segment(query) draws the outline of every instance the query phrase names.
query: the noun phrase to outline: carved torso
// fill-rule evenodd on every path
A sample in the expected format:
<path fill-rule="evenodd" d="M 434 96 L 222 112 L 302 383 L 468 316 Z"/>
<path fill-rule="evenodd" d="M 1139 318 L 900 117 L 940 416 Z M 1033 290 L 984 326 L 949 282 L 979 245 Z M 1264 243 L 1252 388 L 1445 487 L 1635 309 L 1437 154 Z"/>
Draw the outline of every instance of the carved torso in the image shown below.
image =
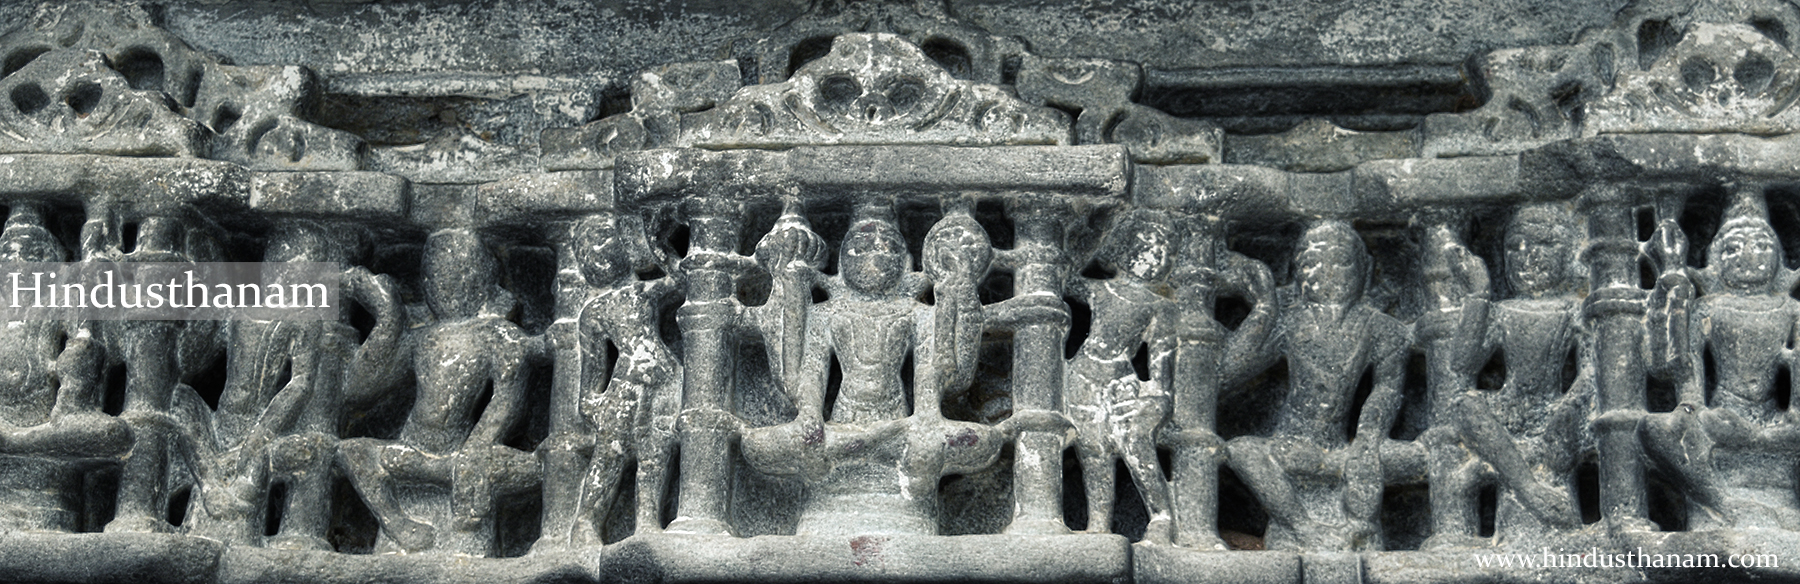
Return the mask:
<path fill-rule="evenodd" d="M 1564 389 L 1562 376 L 1565 362 L 1576 341 L 1576 301 L 1571 299 L 1532 300 L 1515 299 L 1496 303 L 1493 321 L 1498 333 L 1497 348 L 1505 354 L 1506 380 L 1495 400 L 1508 406 L 1495 408 L 1509 432 L 1518 435 L 1541 433 L 1547 407 Z"/>
<path fill-rule="evenodd" d="M 1280 410 L 1276 431 L 1279 436 L 1297 436 L 1325 447 L 1335 447 L 1347 443 L 1348 418 L 1358 386 L 1366 371 L 1382 357 L 1381 351 L 1392 350 L 1387 340 L 1400 325 L 1390 317 L 1364 305 L 1351 306 L 1338 314 L 1323 305 L 1302 305 L 1287 313 L 1285 327 L 1288 335 L 1286 345 L 1291 389 Z"/>
<path fill-rule="evenodd" d="M 1699 299 L 1698 321 L 1690 330 L 1705 336 L 1705 344 L 1716 364 L 1716 389 L 1711 399 L 1711 406 L 1726 408 L 1755 422 L 1766 423 L 1778 414 L 1773 393 L 1774 378 L 1794 332 L 1796 316 L 1800 316 L 1800 301 L 1780 296 L 1709 295 Z"/>
<path fill-rule="evenodd" d="M 414 362 L 418 383 L 416 402 L 399 437 L 402 441 L 428 451 L 443 453 L 457 449 L 484 412 L 476 411 L 475 407 L 490 386 L 490 380 L 504 367 L 516 367 L 522 362 L 525 352 L 523 331 L 509 321 L 493 317 L 478 317 L 467 320 L 436 325 L 421 338 Z"/>

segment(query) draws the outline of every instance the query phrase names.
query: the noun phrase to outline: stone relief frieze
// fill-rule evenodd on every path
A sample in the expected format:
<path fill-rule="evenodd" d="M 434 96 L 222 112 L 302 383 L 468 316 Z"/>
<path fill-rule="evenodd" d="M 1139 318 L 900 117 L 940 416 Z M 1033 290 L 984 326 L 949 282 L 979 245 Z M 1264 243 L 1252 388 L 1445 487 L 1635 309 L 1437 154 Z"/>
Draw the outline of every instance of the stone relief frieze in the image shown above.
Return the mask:
<path fill-rule="evenodd" d="M 1793 407 L 1800 315 L 1800 173 L 1795 172 L 1795 6 L 1760 0 L 1722 3 L 1636 2 L 1564 44 L 1499 47 L 1468 59 L 1440 110 L 1366 110 L 1357 91 L 1439 91 L 1406 71 L 1269 70 L 1263 99 L 1285 113 L 1173 111 L 1185 99 L 1241 100 L 1226 74 L 1172 73 L 1135 60 L 1043 54 L 959 17 L 956 2 L 818 2 L 768 32 L 727 40 L 713 57 L 579 79 L 536 72 L 326 75 L 299 63 L 236 65 L 164 29 L 164 7 L 108 2 L 37 6 L 0 39 L 1 258 L 11 262 L 325 262 L 341 277 L 342 315 L 329 321 L 13 321 L 0 351 L 0 571 L 24 581 L 926 581 L 1634 582 L 1800 578 L 1800 410 Z M 1685 557 L 1689 563 L 1579 566 L 1581 556 Z M 496 136 L 485 130 L 518 104 L 548 105 Z M 1695 557 L 1778 558 L 1775 564 L 1697 569 Z M 1509 554 L 1578 566 L 1477 563 Z"/>

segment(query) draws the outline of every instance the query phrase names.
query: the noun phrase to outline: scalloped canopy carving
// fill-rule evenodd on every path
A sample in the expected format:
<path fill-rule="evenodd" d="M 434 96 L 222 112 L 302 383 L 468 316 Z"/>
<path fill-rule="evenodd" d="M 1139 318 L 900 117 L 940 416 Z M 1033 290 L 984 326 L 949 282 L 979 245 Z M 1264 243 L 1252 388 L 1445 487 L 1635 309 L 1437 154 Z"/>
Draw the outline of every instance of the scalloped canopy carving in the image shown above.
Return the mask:
<path fill-rule="evenodd" d="M 803 66 L 786 82 L 743 88 L 715 109 L 684 116 L 682 143 L 696 147 L 715 148 L 844 145 L 925 144 L 982 146 L 1003 145 L 1061 145 L 1071 143 L 1069 116 L 1057 109 L 1028 105 L 1002 87 L 955 79 L 914 45 L 894 34 L 845 34 L 836 39 L 829 54 Z"/>
<path fill-rule="evenodd" d="M 1653 63 L 1650 69 L 1622 74 L 1616 89 L 1593 104 L 1590 111 L 1592 128 L 1596 133 L 1707 132 L 1733 132 L 1753 134 L 1785 134 L 1800 130 L 1800 115 L 1793 106 L 1800 93 L 1800 62 L 1788 48 L 1749 25 L 1700 23 L 1689 29 L 1684 37 Z"/>

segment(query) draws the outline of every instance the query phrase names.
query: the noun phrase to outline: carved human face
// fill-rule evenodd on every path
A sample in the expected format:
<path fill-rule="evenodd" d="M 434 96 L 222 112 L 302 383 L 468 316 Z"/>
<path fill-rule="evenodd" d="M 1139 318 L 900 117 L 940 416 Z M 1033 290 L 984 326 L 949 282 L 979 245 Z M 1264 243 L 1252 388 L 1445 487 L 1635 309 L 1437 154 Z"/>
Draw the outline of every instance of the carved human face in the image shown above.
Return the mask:
<path fill-rule="evenodd" d="M 1742 226 L 1729 230 L 1713 243 L 1711 259 L 1724 285 L 1736 289 L 1754 288 L 1766 285 L 1773 280 L 1780 261 L 1775 235 L 1770 230 L 1749 226 Z"/>
<path fill-rule="evenodd" d="M 1146 222 L 1130 233 L 1123 234 L 1119 241 L 1118 255 L 1110 260 L 1114 268 L 1122 274 L 1138 280 L 1153 281 L 1160 279 L 1167 275 L 1171 268 L 1170 253 L 1170 235 L 1167 230 Z"/>
<path fill-rule="evenodd" d="M 616 284 L 631 273 L 629 253 L 614 220 L 610 218 L 588 220 L 580 226 L 576 234 L 577 241 L 575 251 L 576 259 L 583 278 L 590 286 L 604 286 Z"/>
<path fill-rule="evenodd" d="M 1516 227 L 1505 238 L 1505 262 L 1508 269 L 1507 277 L 1513 290 L 1523 295 L 1536 295 L 1551 291 L 1564 282 L 1567 276 L 1566 262 L 1572 259 L 1569 243 L 1552 227 L 1540 225 L 1525 225 Z"/>
<path fill-rule="evenodd" d="M 1362 292 L 1362 282 L 1368 259 L 1349 227 L 1326 227 L 1310 229 L 1303 239 L 1303 246 L 1296 258 L 1300 291 L 1305 301 L 1324 304 L 1349 304 L 1358 299 Z"/>
<path fill-rule="evenodd" d="M 855 290 L 867 293 L 876 293 L 890 291 L 897 285 L 905 267 L 906 253 L 905 245 L 892 225 L 875 221 L 864 221 L 856 224 L 845 240 L 841 251 L 840 268 L 845 282 Z"/>
<path fill-rule="evenodd" d="M 926 273 L 938 282 L 953 281 L 975 282 L 981 279 L 988 269 L 994 254 L 984 229 L 969 215 L 951 215 L 941 221 L 927 234 L 924 246 L 924 266 Z"/>

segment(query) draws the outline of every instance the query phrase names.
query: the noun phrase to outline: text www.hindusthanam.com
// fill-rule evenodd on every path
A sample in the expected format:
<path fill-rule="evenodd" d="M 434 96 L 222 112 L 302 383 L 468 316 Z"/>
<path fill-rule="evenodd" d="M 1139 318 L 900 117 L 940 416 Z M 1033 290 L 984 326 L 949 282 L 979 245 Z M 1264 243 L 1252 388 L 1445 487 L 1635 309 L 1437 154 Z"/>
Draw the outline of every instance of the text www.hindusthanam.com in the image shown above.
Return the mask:
<path fill-rule="evenodd" d="M 1774 554 L 1709 554 L 1647 553 L 1640 549 L 1619 553 L 1604 553 L 1595 547 L 1584 553 L 1568 553 L 1544 548 L 1541 553 L 1532 554 L 1518 553 L 1474 554 L 1474 560 L 1478 568 L 1530 569 L 1539 568 L 1779 568 L 1779 557 Z"/>

